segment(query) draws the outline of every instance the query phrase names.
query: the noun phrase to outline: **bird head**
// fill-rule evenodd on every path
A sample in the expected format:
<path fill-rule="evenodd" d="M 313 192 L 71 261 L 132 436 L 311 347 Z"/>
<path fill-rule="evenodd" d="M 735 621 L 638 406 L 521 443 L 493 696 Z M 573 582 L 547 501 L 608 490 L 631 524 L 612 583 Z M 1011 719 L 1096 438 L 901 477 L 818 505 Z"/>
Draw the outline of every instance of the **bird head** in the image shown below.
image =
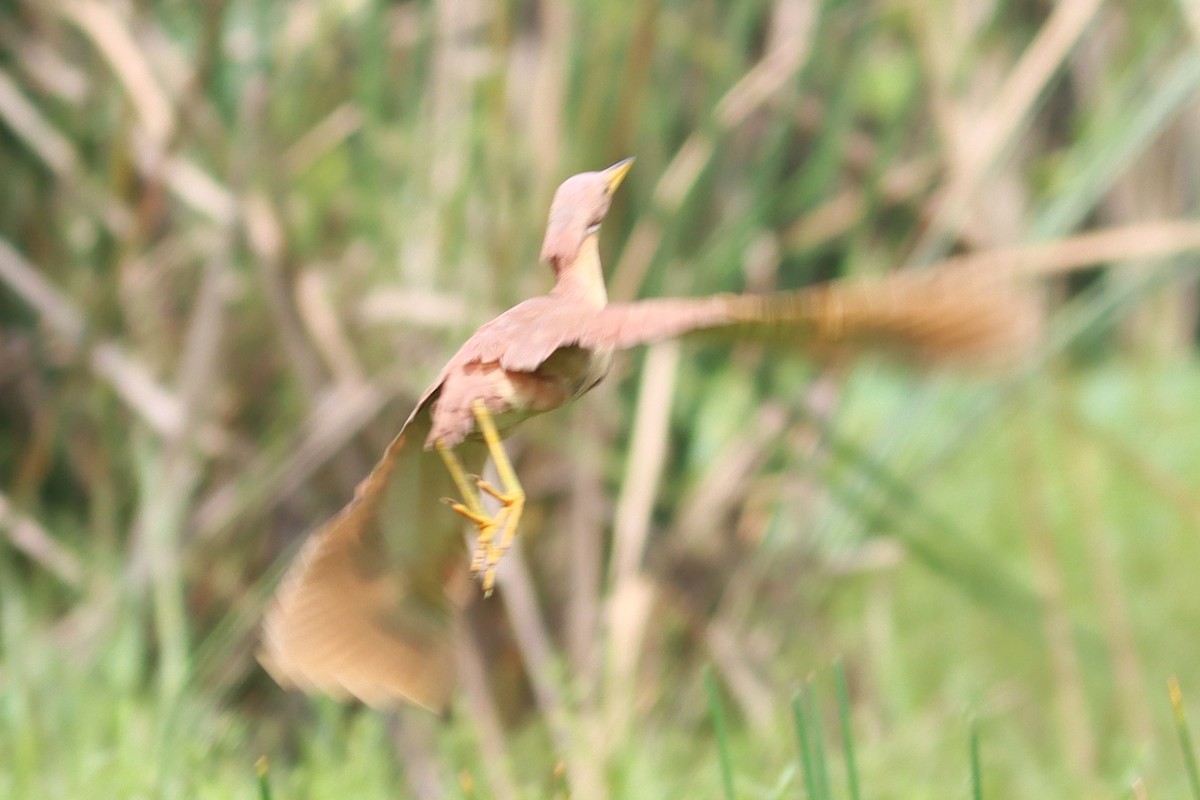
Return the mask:
<path fill-rule="evenodd" d="M 599 172 L 586 172 L 572 176 L 559 186 L 552 201 L 540 259 L 551 264 L 556 270 L 574 260 L 587 236 L 597 231 L 609 210 L 612 196 L 633 164 L 634 158 L 629 157 Z"/>

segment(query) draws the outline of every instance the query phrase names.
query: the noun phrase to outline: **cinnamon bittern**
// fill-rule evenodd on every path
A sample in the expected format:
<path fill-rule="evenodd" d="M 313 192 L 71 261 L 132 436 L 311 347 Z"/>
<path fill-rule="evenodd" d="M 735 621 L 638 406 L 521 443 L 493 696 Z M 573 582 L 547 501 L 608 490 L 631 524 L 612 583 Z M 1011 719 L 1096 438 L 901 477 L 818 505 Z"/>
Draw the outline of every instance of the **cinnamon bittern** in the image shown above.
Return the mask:
<path fill-rule="evenodd" d="M 455 611 L 465 603 L 469 568 L 490 592 L 496 565 L 518 531 L 525 495 L 501 443 L 501 434 L 525 418 L 557 408 L 591 390 L 608 372 L 615 351 L 691 332 L 712 331 L 770 339 L 808 354 L 878 345 L 938 360 L 1007 356 L 1025 349 L 1035 331 L 1036 313 L 1026 297 L 985 276 L 901 271 L 877 280 L 829 283 L 800 291 L 608 304 L 597 240 L 613 195 L 633 163 L 628 158 L 604 170 L 572 176 L 557 189 L 552 202 L 540 258 L 553 268 L 556 283 L 549 294 L 526 300 L 479 328 L 447 363 L 347 507 L 313 534 L 288 572 L 265 619 L 262 662 L 280 683 L 386 705 L 402 699 L 436 710 L 446 707 L 454 684 L 453 632 Z M 460 516 L 477 529 L 473 558 L 466 558 Z M 499 487 L 474 477 L 490 454 L 499 476 Z M 435 507 L 451 486 L 461 499 L 450 504 L 457 516 Z M 498 512 L 485 511 L 483 494 L 499 502 Z M 424 436 L 424 450 L 408 446 L 411 437 Z"/>

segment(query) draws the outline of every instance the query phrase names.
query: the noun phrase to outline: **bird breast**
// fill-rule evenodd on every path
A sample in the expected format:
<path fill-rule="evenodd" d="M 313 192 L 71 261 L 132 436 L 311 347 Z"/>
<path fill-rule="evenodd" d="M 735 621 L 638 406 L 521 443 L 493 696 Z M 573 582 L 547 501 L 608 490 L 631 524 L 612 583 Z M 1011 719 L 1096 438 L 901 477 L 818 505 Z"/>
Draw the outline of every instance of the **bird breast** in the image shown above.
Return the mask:
<path fill-rule="evenodd" d="M 575 345 L 557 349 L 534 373 L 559 383 L 568 395 L 563 402 L 576 399 L 598 384 L 607 374 L 611 367 L 613 352 L 611 348 L 584 349 Z"/>
<path fill-rule="evenodd" d="M 555 409 L 583 395 L 601 381 L 608 373 L 612 360 L 612 349 L 586 349 L 574 346 L 569 346 L 558 349 L 533 372 L 503 371 L 503 378 L 497 383 L 509 409 L 497 415 L 497 424 L 499 428 L 511 427 L 529 417 Z"/>
<path fill-rule="evenodd" d="M 469 436 L 477 435 L 472 405 L 481 399 L 491 412 L 497 428 L 502 432 L 533 416 L 553 410 L 577 398 L 595 386 L 609 371 L 612 359 L 612 348 L 587 349 L 574 346 L 558 348 L 533 371 L 506 370 L 497 362 L 473 362 L 449 373 L 440 386 L 431 408 L 432 424 L 426 443 L 427 450 L 440 440 L 452 448 Z"/>

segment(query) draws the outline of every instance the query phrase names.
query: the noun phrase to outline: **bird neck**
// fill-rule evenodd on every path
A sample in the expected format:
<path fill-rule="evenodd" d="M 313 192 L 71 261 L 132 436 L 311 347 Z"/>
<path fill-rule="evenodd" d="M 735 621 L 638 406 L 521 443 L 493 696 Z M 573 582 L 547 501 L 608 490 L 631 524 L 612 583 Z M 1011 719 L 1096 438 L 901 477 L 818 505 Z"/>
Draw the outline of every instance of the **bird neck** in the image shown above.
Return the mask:
<path fill-rule="evenodd" d="M 558 268 L 556 284 L 551 294 L 556 297 L 570 299 L 600 308 L 607 304 L 607 296 L 599 254 L 598 232 L 589 234 L 585 237 L 574 259 Z"/>

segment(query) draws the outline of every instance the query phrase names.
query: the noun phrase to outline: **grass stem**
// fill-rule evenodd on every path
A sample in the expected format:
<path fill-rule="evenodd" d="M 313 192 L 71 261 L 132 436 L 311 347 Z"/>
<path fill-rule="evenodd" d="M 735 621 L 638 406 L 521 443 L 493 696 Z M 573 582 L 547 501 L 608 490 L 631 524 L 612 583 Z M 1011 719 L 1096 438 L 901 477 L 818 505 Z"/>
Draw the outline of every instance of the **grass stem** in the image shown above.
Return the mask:
<path fill-rule="evenodd" d="M 1173 709 L 1177 732 L 1187 774 L 1193 800 L 1200 800 L 1200 769 L 1198 769 L 1195 751 L 1184 707 L 1182 692 L 1176 677 L 1172 676 L 1168 682 L 1170 701 Z"/>
<path fill-rule="evenodd" d="M 712 666 L 707 666 L 704 673 L 704 682 L 716 740 L 723 787 L 726 800 L 734 800 L 735 796 L 732 766 L 729 748 L 727 723 L 723 706 L 720 700 L 718 688 Z"/>

